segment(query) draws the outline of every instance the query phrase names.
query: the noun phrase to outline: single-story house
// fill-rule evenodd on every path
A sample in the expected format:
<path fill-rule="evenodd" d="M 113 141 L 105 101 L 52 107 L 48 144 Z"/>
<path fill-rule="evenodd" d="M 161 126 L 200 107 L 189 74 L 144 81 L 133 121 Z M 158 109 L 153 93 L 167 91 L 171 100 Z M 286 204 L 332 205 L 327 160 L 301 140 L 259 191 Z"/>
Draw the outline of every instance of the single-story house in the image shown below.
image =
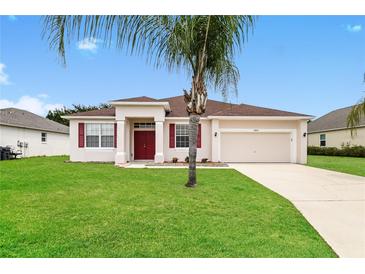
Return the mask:
<path fill-rule="evenodd" d="M 25 110 L 14 108 L 6 108 L 4 109 L 0 109 L 0 146 L 4 147 L 9 146 L 22 153 L 22 157 L 36 156 L 69 155 L 69 128 L 66 126 L 37 115 Z"/>
<path fill-rule="evenodd" d="M 359 126 L 356 128 L 356 132 L 351 137 L 351 130 L 347 126 L 347 118 L 352 108 L 352 106 L 349 107 L 341 108 L 328 113 L 309 123 L 308 128 L 308 146 L 335 147 L 340 148 L 344 145 L 360 145 L 365 146 L 365 118 L 361 119 Z"/>
<path fill-rule="evenodd" d="M 70 120 L 70 160 L 83 162 L 92 161 L 114 162 L 118 165 L 137 160 L 152 160 L 158 163 L 171 160 L 175 157 L 182 162 L 188 154 L 189 139 L 188 132 L 188 115 L 183 95 L 161 99 L 156 99 L 148 97 L 140 97 L 123 99 L 111 101 L 111 108 L 90 111 L 72 114 L 63 117 Z M 202 117 L 198 128 L 197 153 L 197 161 L 205 158 L 214 162 L 278 162 L 307 163 L 307 121 L 313 117 L 307 115 L 243 104 L 232 104 L 208 99 L 206 112 Z"/>

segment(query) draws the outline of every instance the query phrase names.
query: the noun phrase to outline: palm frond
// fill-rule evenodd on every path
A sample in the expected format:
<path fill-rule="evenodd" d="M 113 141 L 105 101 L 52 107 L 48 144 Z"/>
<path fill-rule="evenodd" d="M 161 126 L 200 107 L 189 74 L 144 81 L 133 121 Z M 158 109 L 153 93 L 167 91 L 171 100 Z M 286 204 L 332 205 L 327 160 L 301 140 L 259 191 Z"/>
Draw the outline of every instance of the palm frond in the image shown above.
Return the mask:
<path fill-rule="evenodd" d="M 239 73 L 233 59 L 236 53 L 242 50 L 249 31 L 253 29 L 256 18 L 252 16 L 102 16 L 96 15 L 94 16 L 45 16 L 44 21 L 43 37 L 48 40 L 51 49 L 55 49 L 63 63 L 66 64 L 66 46 L 74 39 L 80 40 L 85 38 L 100 39 L 104 41 L 103 45 L 107 47 L 113 46 L 130 54 L 143 55 L 149 63 L 153 64 L 156 68 L 167 67 L 170 71 L 183 69 L 193 75 L 199 73 L 206 82 L 222 93 L 223 97 L 227 96 L 231 90 L 237 92 L 237 85 L 239 78 Z M 203 69 L 198 70 L 198 65 L 202 65 L 202 56 L 206 56 L 203 65 Z"/>
<path fill-rule="evenodd" d="M 347 118 L 347 127 L 351 129 L 351 135 L 357 134 L 356 133 L 356 128 L 360 123 L 363 117 L 365 118 L 365 97 L 363 97 L 357 104 L 353 106 Z"/>

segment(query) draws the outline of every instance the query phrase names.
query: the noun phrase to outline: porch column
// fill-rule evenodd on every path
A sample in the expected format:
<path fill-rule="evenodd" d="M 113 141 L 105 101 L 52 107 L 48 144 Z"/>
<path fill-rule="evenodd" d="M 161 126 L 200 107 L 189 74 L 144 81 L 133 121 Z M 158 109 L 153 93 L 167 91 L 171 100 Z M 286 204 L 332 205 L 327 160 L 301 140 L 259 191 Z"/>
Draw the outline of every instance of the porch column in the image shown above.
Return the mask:
<path fill-rule="evenodd" d="M 212 130 L 211 133 L 212 133 L 211 137 L 212 151 L 211 149 L 212 155 L 212 161 L 215 162 L 219 162 L 220 160 L 220 139 L 219 124 L 219 120 L 215 119 L 213 119 L 211 123 L 212 127 L 211 125 Z"/>
<path fill-rule="evenodd" d="M 115 163 L 116 165 L 120 164 L 124 164 L 128 161 L 125 159 L 127 159 L 125 139 L 126 134 L 125 133 L 125 120 L 117 120 L 117 148 L 115 156 Z"/>
<path fill-rule="evenodd" d="M 164 142 L 163 125 L 163 121 L 156 121 L 155 119 L 155 154 L 154 161 L 157 163 L 162 163 L 164 162 L 163 147 Z"/>
<path fill-rule="evenodd" d="M 307 141 L 308 143 L 307 136 L 307 120 L 303 120 L 301 121 L 300 121 L 298 134 L 297 141 L 298 142 L 297 146 L 298 148 L 298 143 L 300 147 L 299 151 L 300 157 L 298 162 L 297 160 L 295 161 L 305 165 L 307 162 Z"/>

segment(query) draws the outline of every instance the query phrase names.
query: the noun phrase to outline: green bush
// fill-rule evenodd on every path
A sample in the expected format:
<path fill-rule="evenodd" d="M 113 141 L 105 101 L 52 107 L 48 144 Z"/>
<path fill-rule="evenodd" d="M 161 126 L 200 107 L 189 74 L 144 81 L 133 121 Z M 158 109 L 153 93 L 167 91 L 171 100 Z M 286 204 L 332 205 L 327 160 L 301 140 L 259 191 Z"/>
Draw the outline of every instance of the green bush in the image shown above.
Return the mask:
<path fill-rule="evenodd" d="M 307 153 L 308 151 L 308 155 L 318 155 L 333 156 L 337 156 L 358 157 L 365 157 L 365 148 L 364 146 L 354 145 L 355 146 L 345 145 L 347 146 L 342 146 L 340 149 L 335 147 L 322 147 L 308 146 Z"/>

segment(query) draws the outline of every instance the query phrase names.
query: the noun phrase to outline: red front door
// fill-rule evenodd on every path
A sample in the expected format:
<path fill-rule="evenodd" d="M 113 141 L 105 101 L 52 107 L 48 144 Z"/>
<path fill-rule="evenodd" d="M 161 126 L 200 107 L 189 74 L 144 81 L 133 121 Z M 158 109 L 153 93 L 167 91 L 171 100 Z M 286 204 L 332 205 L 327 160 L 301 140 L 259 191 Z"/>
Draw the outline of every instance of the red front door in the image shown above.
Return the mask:
<path fill-rule="evenodd" d="M 155 151 L 155 131 L 134 131 L 134 159 L 137 160 L 149 160 L 154 159 Z"/>

